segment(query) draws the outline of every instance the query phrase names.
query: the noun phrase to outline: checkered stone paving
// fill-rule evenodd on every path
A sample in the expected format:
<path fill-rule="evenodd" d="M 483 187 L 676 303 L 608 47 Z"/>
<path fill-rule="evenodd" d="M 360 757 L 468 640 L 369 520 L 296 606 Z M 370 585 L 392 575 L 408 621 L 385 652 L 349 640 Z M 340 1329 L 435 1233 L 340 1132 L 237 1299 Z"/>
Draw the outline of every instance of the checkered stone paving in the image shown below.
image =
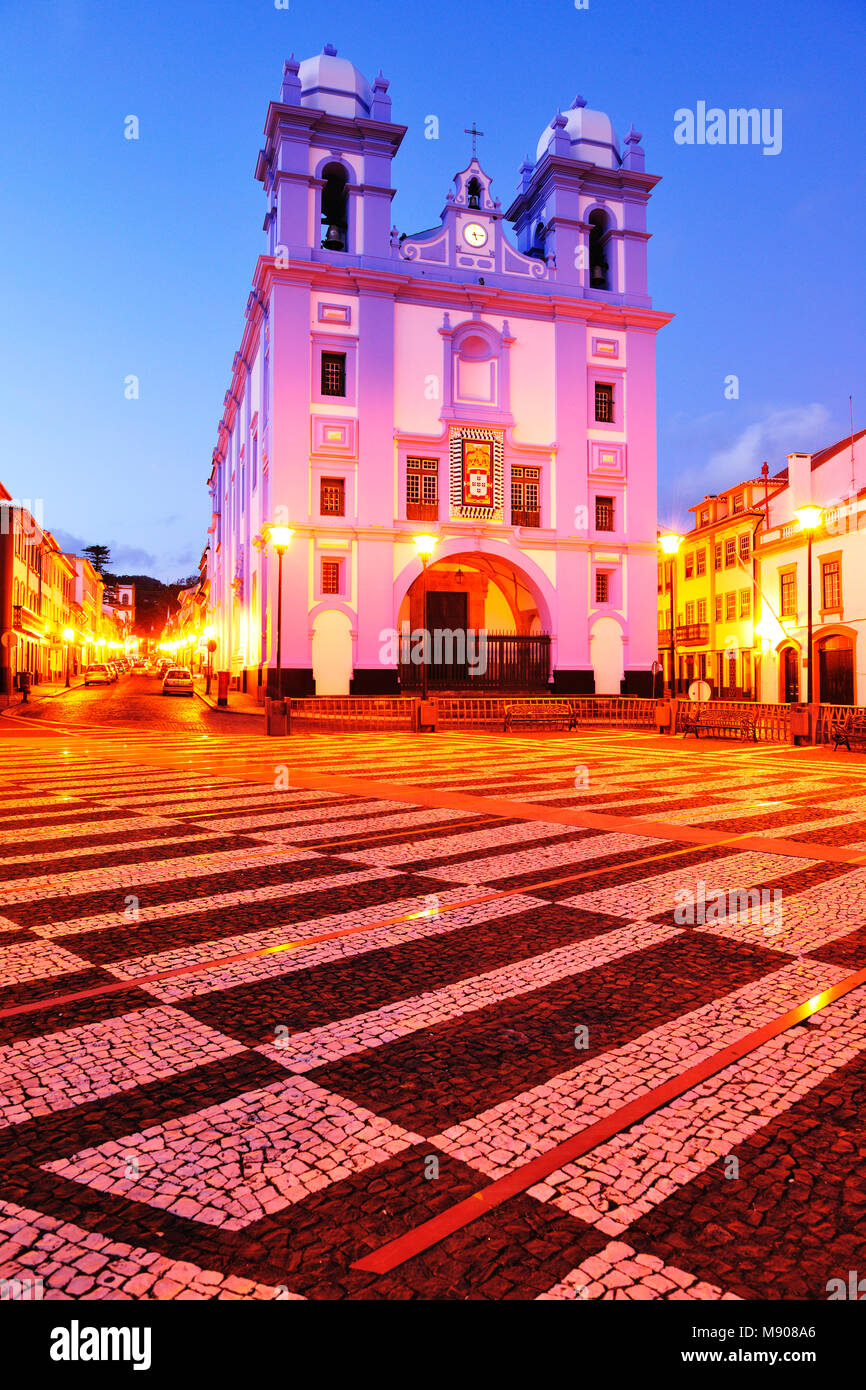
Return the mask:
<path fill-rule="evenodd" d="M 829 1280 L 866 1267 L 866 984 L 850 984 L 866 963 L 866 759 L 800 749 L 678 740 L 605 730 L 557 736 L 338 734 L 268 740 L 252 715 L 230 722 L 194 701 L 127 728 L 119 704 L 99 729 L 96 702 L 76 695 L 63 709 L 0 723 L 0 1279 L 40 1277 L 49 1300 L 252 1299 L 824 1300 Z M 538 1160 L 547 1172 L 427 1241 L 418 1230 Z M 599 1124 L 605 1137 L 556 1168 L 560 1146 Z M 401 1237 L 408 1243 L 386 1271 L 364 1265 Z M 624 1111 L 663 1086 L 671 1088 L 637 1120 Z M 772 1033 L 726 1062 L 717 1056 L 767 1027 Z M 809 1000 L 801 1021 L 773 1034 L 771 1024 Z"/>

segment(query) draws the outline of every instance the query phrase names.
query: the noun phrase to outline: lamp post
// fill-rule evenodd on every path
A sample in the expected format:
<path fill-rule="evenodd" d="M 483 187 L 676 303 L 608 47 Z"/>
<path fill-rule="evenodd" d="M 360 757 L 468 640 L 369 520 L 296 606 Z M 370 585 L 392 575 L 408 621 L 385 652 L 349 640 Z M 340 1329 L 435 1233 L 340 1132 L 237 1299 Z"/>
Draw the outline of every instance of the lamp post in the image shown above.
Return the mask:
<path fill-rule="evenodd" d="M 437 537 L 421 533 L 413 538 L 417 553 L 422 563 L 422 617 L 424 634 L 423 645 L 422 676 L 422 699 L 426 701 L 428 694 L 428 660 L 429 652 L 426 605 L 427 589 L 426 575 L 428 562 L 437 544 Z"/>
<path fill-rule="evenodd" d="M 204 629 L 203 635 L 206 640 L 207 647 L 206 687 L 205 692 L 208 696 L 210 693 L 212 677 L 213 653 L 216 649 L 216 642 L 213 635 L 214 631 L 212 625 L 207 625 Z"/>
<path fill-rule="evenodd" d="M 676 555 L 683 540 L 681 535 L 671 532 L 659 535 L 658 544 L 664 555 L 670 557 L 671 575 L 670 602 L 670 693 L 672 698 L 676 694 L 675 685 L 676 678 L 675 669 L 676 654 L 675 647 L 675 570 Z"/>
<path fill-rule="evenodd" d="M 68 627 L 63 630 L 62 636 L 66 644 L 66 669 L 65 684 L 66 688 L 70 688 L 70 645 L 74 638 L 75 634 L 73 629 Z"/>
<path fill-rule="evenodd" d="M 813 700 L 813 674 L 812 651 L 813 621 L 812 547 L 813 535 L 823 520 L 823 509 L 817 506 L 805 505 L 795 510 L 794 514 L 801 528 L 807 535 L 807 702 L 811 708 Z"/>
<path fill-rule="evenodd" d="M 294 534 L 294 529 L 281 525 L 271 525 L 268 529 L 268 539 L 275 549 L 278 557 L 277 614 L 276 669 L 277 698 L 282 699 L 281 680 L 281 640 L 282 618 L 282 571 L 283 557 Z"/>

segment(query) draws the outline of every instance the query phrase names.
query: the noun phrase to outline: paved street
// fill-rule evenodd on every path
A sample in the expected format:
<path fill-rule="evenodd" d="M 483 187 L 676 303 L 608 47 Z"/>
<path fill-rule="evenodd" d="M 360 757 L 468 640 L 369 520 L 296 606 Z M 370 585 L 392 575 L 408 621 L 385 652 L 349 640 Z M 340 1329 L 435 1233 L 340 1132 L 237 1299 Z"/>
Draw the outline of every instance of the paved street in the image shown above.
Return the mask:
<path fill-rule="evenodd" d="M 866 1192 L 859 1163 L 866 1136 L 866 985 L 859 979 L 866 943 L 866 759 L 779 746 L 684 742 L 606 731 L 556 737 L 340 735 L 266 741 L 191 700 L 160 700 L 152 682 L 133 680 L 107 691 L 82 691 L 26 716 L 0 719 L 0 1031 L 0 1278 L 42 1277 L 46 1298 L 827 1299 L 827 1281 L 866 1269 Z M 811 1000 L 799 1022 L 784 1016 Z"/>
<path fill-rule="evenodd" d="M 162 682 L 155 677 L 126 675 L 113 685 L 74 689 L 52 698 L 40 700 L 38 688 L 32 701 L 20 716 L 45 723 L 84 728 L 132 728 L 143 726 L 155 732 L 211 734 L 260 734 L 263 726 L 261 716 L 213 710 L 196 697 L 162 695 Z"/>

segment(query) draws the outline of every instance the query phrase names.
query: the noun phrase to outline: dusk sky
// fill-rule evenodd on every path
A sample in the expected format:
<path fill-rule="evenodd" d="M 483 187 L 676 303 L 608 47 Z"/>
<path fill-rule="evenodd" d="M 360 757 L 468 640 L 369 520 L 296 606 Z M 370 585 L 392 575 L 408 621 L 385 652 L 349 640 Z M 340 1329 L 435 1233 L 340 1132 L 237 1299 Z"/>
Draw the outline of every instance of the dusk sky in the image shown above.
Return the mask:
<path fill-rule="evenodd" d="M 658 338 L 660 521 L 682 527 L 699 496 L 756 473 L 765 457 L 775 472 L 790 451 L 813 451 L 848 433 L 850 392 L 858 428 L 866 424 L 863 248 L 865 192 L 862 75 L 854 57 L 866 49 L 866 5 L 852 1 L 718 4 L 592 0 L 580 11 L 572 0 L 358 3 L 256 0 L 112 4 L 99 0 L 46 0 L 0 7 L 4 80 L 2 109 L 3 215 L 0 225 L 4 442 L 0 479 L 16 498 L 42 499 L 44 522 L 68 548 L 107 542 L 117 571 L 151 572 L 169 580 L 196 570 L 209 518 L 206 478 L 256 257 L 264 250 L 264 193 L 252 176 L 269 99 L 278 99 L 284 57 L 309 57 L 330 41 L 372 80 L 380 66 L 391 84 L 394 120 L 410 127 L 394 166 L 393 221 L 407 233 L 436 224 L 454 173 L 467 163 L 473 119 L 484 132 L 478 153 L 505 208 L 515 192 L 519 163 L 534 150 L 543 127 L 579 93 L 610 116 L 621 140 L 632 122 L 643 134 L 648 170 L 663 178 L 650 203 L 649 285 L 655 306 L 677 316 Z M 756 146 L 678 145 L 673 113 L 698 105 L 782 110 L 782 148 L 775 156 Z M 124 119 L 132 113 L 140 120 L 140 140 L 124 139 Z M 139 377 L 140 399 L 124 399 L 124 380 Z M 428 115 L 438 116 L 440 139 L 423 138 Z M 739 399 L 725 399 L 725 378 L 739 377 Z"/>

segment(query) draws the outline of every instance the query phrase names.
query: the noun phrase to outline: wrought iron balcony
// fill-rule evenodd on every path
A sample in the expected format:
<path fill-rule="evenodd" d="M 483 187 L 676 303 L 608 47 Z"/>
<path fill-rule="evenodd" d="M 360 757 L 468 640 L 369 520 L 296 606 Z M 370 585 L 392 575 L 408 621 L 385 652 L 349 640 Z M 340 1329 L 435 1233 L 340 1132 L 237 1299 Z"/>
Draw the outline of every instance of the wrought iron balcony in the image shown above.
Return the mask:
<path fill-rule="evenodd" d="M 709 642 L 709 624 L 705 623 L 680 625 L 676 626 L 676 644 L 682 646 L 698 646 Z"/>
<path fill-rule="evenodd" d="M 534 510 L 516 509 L 512 508 L 511 515 L 511 522 L 513 526 L 532 527 L 539 528 L 541 524 L 540 519 L 540 510 Z"/>

